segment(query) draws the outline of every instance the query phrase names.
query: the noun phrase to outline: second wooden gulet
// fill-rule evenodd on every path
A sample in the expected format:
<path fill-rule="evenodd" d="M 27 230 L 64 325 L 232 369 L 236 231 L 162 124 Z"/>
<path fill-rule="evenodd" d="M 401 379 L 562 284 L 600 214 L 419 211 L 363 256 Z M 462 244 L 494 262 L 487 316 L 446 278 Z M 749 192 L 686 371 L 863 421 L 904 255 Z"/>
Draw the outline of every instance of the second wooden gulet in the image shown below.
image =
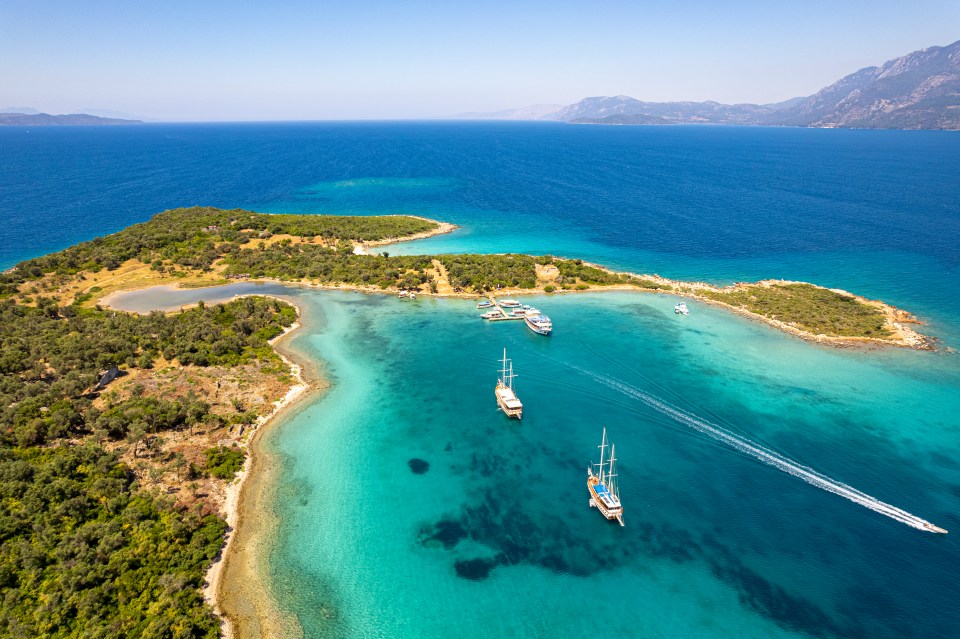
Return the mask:
<path fill-rule="evenodd" d="M 515 417 L 522 420 L 522 415 L 523 405 L 517 397 L 513 388 L 513 380 L 516 376 L 513 371 L 512 361 L 507 358 L 505 349 L 503 350 L 502 366 L 495 390 L 495 395 L 499 408 L 509 417 Z"/>

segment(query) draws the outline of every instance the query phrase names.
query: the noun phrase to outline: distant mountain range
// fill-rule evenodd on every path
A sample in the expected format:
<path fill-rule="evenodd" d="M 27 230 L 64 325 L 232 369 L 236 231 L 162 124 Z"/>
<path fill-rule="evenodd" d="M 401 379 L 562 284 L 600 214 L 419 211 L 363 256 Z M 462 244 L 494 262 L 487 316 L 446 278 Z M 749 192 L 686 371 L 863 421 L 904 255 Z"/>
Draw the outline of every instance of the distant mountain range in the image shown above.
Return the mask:
<path fill-rule="evenodd" d="M 20 107 L 7 112 L 0 109 L 0 126 L 94 126 L 139 124 L 143 121 L 112 118 L 108 118 L 82 113 L 77 114 L 55 115 L 36 112 L 36 110 L 25 107 Z"/>
<path fill-rule="evenodd" d="M 543 112 L 547 105 L 489 113 L 461 114 L 476 119 L 507 119 L 550 120 L 574 123 L 635 125 L 700 123 L 705 124 L 770 125 L 832 128 L 933 129 L 960 130 L 960 41 L 944 47 L 930 47 L 887 62 L 881 66 L 862 69 L 809 96 L 766 105 L 746 104 L 727 105 L 714 102 L 644 102 L 628 96 L 591 97 L 553 111 Z"/>

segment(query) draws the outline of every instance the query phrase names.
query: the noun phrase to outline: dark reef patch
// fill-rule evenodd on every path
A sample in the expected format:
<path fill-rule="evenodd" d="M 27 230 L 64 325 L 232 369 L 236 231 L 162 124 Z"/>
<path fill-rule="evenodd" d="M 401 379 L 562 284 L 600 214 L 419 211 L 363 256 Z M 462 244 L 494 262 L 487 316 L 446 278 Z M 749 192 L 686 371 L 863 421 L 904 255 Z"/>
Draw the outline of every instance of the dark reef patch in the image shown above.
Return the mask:
<path fill-rule="evenodd" d="M 421 542 L 425 545 L 432 545 L 431 542 L 439 542 L 448 550 L 452 549 L 462 540 L 467 536 L 467 532 L 459 522 L 451 520 L 442 520 L 429 529 L 422 529 L 420 534 Z"/>
<path fill-rule="evenodd" d="M 417 458 L 411 458 L 408 462 L 409 467 L 413 473 L 419 475 L 424 474 L 429 471 L 430 464 L 425 460 Z"/>
<path fill-rule="evenodd" d="M 799 631 L 815 636 L 831 636 L 854 637 L 860 636 L 853 628 L 841 627 L 826 613 L 816 605 L 805 599 L 791 594 L 780 586 L 769 581 L 729 554 L 724 563 L 717 560 L 710 561 L 712 571 L 717 577 L 738 589 L 740 601 L 746 606 L 788 630 Z"/>
<path fill-rule="evenodd" d="M 499 564 L 498 560 L 479 558 L 467 560 L 460 560 L 455 562 L 455 569 L 458 576 L 462 578 L 474 581 L 482 581 L 488 577 L 493 568 Z"/>

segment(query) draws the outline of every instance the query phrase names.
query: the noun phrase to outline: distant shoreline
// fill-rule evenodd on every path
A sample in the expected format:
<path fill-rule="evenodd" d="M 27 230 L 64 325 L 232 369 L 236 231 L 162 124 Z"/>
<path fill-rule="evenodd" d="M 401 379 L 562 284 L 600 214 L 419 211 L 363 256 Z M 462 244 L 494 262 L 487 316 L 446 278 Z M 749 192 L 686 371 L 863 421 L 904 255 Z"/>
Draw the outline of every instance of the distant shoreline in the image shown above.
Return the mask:
<path fill-rule="evenodd" d="M 11 112 L 0 112 L 0 126 L 23 127 L 72 126 L 122 126 L 143 124 L 142 120 L 134 120 L 114 118 L 108 118 L 82 113 L 58 115 L 43 113 L 30 114 Z"/>

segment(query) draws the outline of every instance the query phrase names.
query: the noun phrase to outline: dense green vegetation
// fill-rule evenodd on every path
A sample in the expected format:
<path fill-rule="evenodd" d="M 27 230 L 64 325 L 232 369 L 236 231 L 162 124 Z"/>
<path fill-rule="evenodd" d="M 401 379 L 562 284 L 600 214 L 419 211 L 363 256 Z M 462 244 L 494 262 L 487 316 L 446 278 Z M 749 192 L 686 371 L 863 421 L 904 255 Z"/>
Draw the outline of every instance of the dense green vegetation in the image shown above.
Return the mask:
<path fill-rule="evenodd" d="M 578 259 L 574 260 L 556 259 L 551 262 L 558 268 L 560 275 L 557 281 L 562 284 L 566 282 L 571 283 L 578 280 L 583 283 L 591 285 L 599 285 L 628 284 L 643 288 L 655 290 L 671 290 L 672 286 L 660 283 L 644 278 L 639 278 L 631 275 L 614 273 L 589 265 Z"/>
<path fill-rule="evenodd" d="M 273 234 L 287 234 L 311 239 L 319 236 L 335 242 L 374 241 L 420 233 L 438 228 L 435 223 L 407 216 L 360 216 L 271 215 L 239 210 L 223 210 L 206 207 L 195 207 L 171 210 L 157 214 L 149 221 L 131 226 L 114 234 L 78 244 L 65 250 L 22 262 L 14 270 L 0 275 L 0 294 L 12 294 L 18 284 L 51 273 L 70 275 L 80 272 L 115 268 L 128 259 L 136 258 L 145 264 L 154 264 L 159 268 L 164 260 L 187 268 L 208 269 L 217 258 L 238 251 L 240 245 L 258 237 L 267 237 Z"/>
<path fill-rule="evenodd" d="M 222 543 L 224 523 L 215 516 L 202 517 L 139 491 L 131 471 L 98 444 L 121 440 L 132 445 L 133 455 L 156 440 L 154 434 L 224 419 L 209 412 L 209 404 L 192 394 L 172 399 L 138 395 L 139 387 L 126 399 L 109 398 L 98 410 L 89 392 L 105 368 L 118 364 L 124 372 L 150 368 L 158 356 L 192 366 L 237 365 L 255 360 L 277 360 L 267 341 L 297 319 L 295 309 L 275 299 L 242 298 L 225 305 L 196 308 L 168 316 L 158 313 L 142 316 L 58 306 L 41 298 L 36 308 L 0 300 L 0 539 L 0 637 L 210 637 L 218 635 L 218 623 L 197 592 L 207 565 Z M 218 476 L 234 475 L 237 453 L 226 449 L 228 455 L 207 469 Z"/>
<path fill-rule="evenodd" d="M 227 256 L 225 260 L 227 267 L 225 274 L 229 276 L 244 275 L 256 278 L 269 278 L 281 280 L 295 280 L 308 279 L 317 283 L 334 284 L 371 285 L 383 288 L 394 286 L 413 289 L 433 280 L 426 270 L 432 267 L 431 258 L 423 256 L 409 256 L 359 255 L 312 244 L 275 243 L 258 248 L 241 250 Z"/>
<path fill-rule="evenodd" d="M 536 275 L 534 258 L 526 255 L 512 255 L 445 255 L 436 257 L 447 271 L 448 281 L 455 290 L 464 290 L 471 289 L 477 292 L 494 291 L 498 286 L 505 287 L 532 288 L 536 287 Z"/>
<path fill-rule="evenodd" d="M 243 298 L 226 305 L 194 308 L 171 316 L 158 313 L 143 316 L 53 307 L 41 300 L 38 308 L 18 305 L 9 300 L 0 302 L 0 326 L 4 335 L 0 348 L 0 445 L 38 445 L 52 439 L 101 430 L 116 436 L 125 435 L 125 429 L 142 424 L 149 432 L 188 424 L 201 411 L 198 407 L 134 398 L 103 413 L 91 409 L 90 400 L 83 392 L 95 384 L 101 371 L 114 364 L 130 369 L 150 367 L 157 356 L 186 365 L 238 365 L 254 359 L 276 357 L 266 341 L 294 322 L 297 314 L 291 306 L 273 299 Z"/>
<path fill-rule="evenodd" d="M 243 468 L 245 456 L 244 452 L 237 447 L 230 447 L 216 446 L 205 451 L 206 463 L 206 468 L 207 472 L 216 477 L 227 480 L 230 480 Z"/>
<path fill-rule="evenodd" d="M 220 624 L 204 604 L 199 591 L 205 569 L 221 547 L 225 524 L 220 518 L 181 511 L 147 494 L 137 492 L 129 471 L 112 455 L 93 445 L 40 449 L 0 449 L 0 591 L 4 602 L 0 612 L 0 636 L 21 638 L 48 637 L 120 638 L 133 637 L 217 637 Z"/>
<path fill-rule="evenodd" d="M 878 309 L 864 304 L 853 297 L 808 284 L 782 284 L 769 286 L 753 285 L 729 291 L 715 292 L 704 292 L 705 296 L 733 305 L 770 318 L 792 324 L 810 333 L 851 337 L 884 337 L 890 334 L 885 328 L 885 315 Z"/>

